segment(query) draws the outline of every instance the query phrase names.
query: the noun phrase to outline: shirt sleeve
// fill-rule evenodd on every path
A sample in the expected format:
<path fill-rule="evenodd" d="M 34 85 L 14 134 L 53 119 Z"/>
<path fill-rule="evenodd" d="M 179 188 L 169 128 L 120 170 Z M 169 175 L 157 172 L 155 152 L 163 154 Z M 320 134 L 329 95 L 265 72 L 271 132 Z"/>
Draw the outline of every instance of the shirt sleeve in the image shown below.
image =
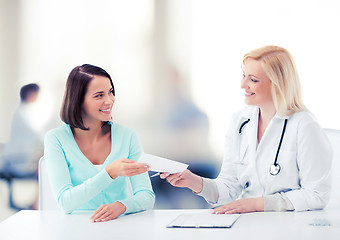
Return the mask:
<path fill-rule="evenodd" d="M 46 133 L 45 139 L 44 156 L 46 160 L 46 164 L 50 182 L 52 189 L 56 197 L 58 205 L 62 208 L 65 213 L 70 213 L 90 200 L 110 184 L 113 180 L 104 169 L 97 174 L 77 186 L 73 186 L 71 179 L 65 154 L 63 144 L 70 144 L 66 142 L 62 143 L 58 137 L 52 132 Z"/>
<path fill-rule="evenodd" d="M 129 178 L 132 192 L 132 196 L 123 200 L 118 201 L 127 207 L 125 214 L 137 212 L 145 210 L 150 209 L 154 206 L 155 199 L 155 195 L 152 189 L 150 179 L 147 173 L 142 174 L 133 176 Z M 130 148 L 130 154 L 128 158 L 132 160 L 138 161 L 142 153 L 142 149 L 140 141 L 136 133 L 133 133 L 131 137 Z"/>
<path fill-rule="evenodd" d="M 331 183 L 331 174 L 332 150 L 329 142 L 322 128 L 314 121 L 301 121 L 306 123 L 300 123 L 297 138 L 297 162 L 299 173 L 300 188 L 285 192 L 286 197 L 288 198 L 294 207 L 295 211 L 315 210 L 324 208 L 328 202 L 330 197 Z"/>
<path fill-rule="evenodd" d="M 275 194 L 264 196 L 264 211 L 292 211 L 294 210 L 294 206 L 284 193 L 277 193 Z"/>
<path fill-rule="evenodd" d="M 213 204 L 217 203 L 218 199 L 218 191 L 217 186 L 214 180 L 207 178 L 203 178 L 202 176 L 203 182 L 203 187 L 201 192 L 199 193 L 197 193 L 197 195 L 203 197 L 208 203 Z"/>

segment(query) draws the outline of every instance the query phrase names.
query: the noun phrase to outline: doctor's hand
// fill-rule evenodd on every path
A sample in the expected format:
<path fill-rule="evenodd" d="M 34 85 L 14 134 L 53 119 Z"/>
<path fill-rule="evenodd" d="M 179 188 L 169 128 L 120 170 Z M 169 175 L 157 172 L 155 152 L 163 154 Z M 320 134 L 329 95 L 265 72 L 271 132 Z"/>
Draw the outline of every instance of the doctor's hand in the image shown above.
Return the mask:
<path fill-rule="evenodd" d="M 203 179 L 199 176 L 186 169 L 186 170 L 181 173 L 172 174 L 168 173 L 162 173 L 159 178 L 165 179 L 172 185 L 176 187 L 186 187 L 190 189 L 194 192 L 199 194 L 202 190 L 203 186 Z"/>
<path fill-rule="evenodd" d="M 264 211 L 264 200 L 263 196 L 258 198 L 250 198 L 237 200 L 219 207 L 215 208 L 212 213 L 219 214 L 228 214 L 245 213 L 261 211 Z"/>
<path fill-rule="evenodd" d="M 94 213 L 91 217 L 90 220 L 93 222 L 103 222 L 107 221 L 112 220 L 118 217 L 126 211 L 126 206 L 121 203 L 117 201 L 111 204 L 105 204 L 100 206 Z"/>
<path fill-rule="evenodd" d="M 138 163 L 132 160 L 126 158 L 122 158 L 122 159 L 117 160 L 110 164 L 105 168 L 107 172 L 113 180 L 119 176 L 126 176 L 128 177 L 140 174 L 148 171 L 150 167 L 146 164 Z"/>

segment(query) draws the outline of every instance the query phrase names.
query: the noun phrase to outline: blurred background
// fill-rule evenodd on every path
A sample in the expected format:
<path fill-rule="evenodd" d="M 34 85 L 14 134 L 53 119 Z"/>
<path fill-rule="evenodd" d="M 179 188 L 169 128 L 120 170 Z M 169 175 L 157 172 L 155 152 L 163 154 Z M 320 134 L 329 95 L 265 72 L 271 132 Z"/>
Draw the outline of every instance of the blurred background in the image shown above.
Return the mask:
<path fill-rule="evenodd" d="M 13 115 L 20 103 L 19 91 L 22 86 L 29 83 L 37 83 L 40 87 L 40 93 L 33 109 L 32 127 L 42 138 L 46 131 L 62 124 L 59 114 L 66 78 L 73 67 L 86 63 L 102 67 L 111 74 L 116 88 L 116 100 L 113 119 L 117 122 L 135 129 L 140 136 L 145 152 L 188 163 L 191 170 L 208 177 L 216 178 L 222 161 L 224 137 L 232 113 L 244 107 L 243 92 L 239 87 L 242 74 L 240 66 L 243 55 L 250 50 L 264 45 L 273 44 L 287 48 L 295 58 L 304 91 L 305 102 L 324 128 L 340 128 L 338 91 L 340 77 L 337 71 L 340 62 L 339 5 L 338 0 L 254 0 L 232 1 L 222 0 L 54 0 L 0 0 L 0 152 L 10 140 L 10 132 Z M 153 178 L 152 182 L 156 193 L 156 208 L 197 208 L 208 207 L 203 199 L 183 189 L 174 189 L 158 178 Z M 14 199 L 21 206 L 31 205 L 37 194 L 36 180 L 20 180 L 13 185 Z M 9 189 L 5 181 L 0 181 L 0 221 L 14 213 L 8 206 Z"/>

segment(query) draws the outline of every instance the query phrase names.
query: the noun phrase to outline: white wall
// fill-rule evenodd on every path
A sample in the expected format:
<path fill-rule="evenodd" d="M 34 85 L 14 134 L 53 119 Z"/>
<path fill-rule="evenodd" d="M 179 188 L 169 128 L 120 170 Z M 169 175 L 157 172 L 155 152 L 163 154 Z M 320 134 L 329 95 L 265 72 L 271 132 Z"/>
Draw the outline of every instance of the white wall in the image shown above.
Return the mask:
<path fill-rule="evenodd" d="M 231 114 L 243 106 L 243 95 L 239 86 L 241 74 L 240 63 L 243 55 L 253 48 L 268 44 L 276 44 L 287 48 L 295 58 L 304 90 L 306 104 L 317 117 L 324 128 L 340 128 L 337 96 L 340 78 L 337 73 L 340 51 L 338 24 L 340 20 L 338 0 L 288 0 L 284 1 L 266 0 L 249 0 L 237 1 L 215 0 L 133 0 L 119 1 L 102 0 L 96 1 L 84 0 L 15 0 L 11 1 L 0 0 L 1 18 L 1 51 L 7 53 L 0 56 L 0 107 L 1 111 L 0 126 L 0 142 L 8 141 L 10 119 L 19 101 L 18 93 L 21 85 L 31 82 L 38 82 L 42 87 L 41 116 L 50 119 L 48 128 L 59 124 L 59 110 L 67 75 L 74 66 L 85 63 L 91 63 L 103 67 L 113 76 L 117 89 L 116 120 L 141 130 L 142 138 L 146 141 L 153 136 L 147 136 L 149 129 L 143 130 L 142 118 L 156 118 L 167 105 L 169 82 L 169 66 L 173 66 L 180 73 L 184 80 L 182 89 L 188 96 L 192 96 L 198 107 L 208 114 L 210 122 L 210 143 L 216 154 L 222 155 L 223 140 Z M 152 141 L 145 144 L 152 147 Z"/>

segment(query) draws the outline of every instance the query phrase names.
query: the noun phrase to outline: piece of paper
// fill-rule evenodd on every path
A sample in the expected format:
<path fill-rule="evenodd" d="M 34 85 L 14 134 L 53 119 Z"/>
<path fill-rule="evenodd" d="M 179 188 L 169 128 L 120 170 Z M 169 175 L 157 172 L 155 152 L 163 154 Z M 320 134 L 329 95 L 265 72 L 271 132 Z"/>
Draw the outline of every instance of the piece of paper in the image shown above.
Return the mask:
<path fill-rule="evenodd" d="M 138 162 L 140 163 L 144 163 L 150 166 L 150 171 L 161 172 L 161 173 L 166 172 L 168 172 L 172 174 L 176 173 L 180 173 L 187 169 L 188 165 L 183 163 L 171 160 L 153 155 L 149 154 L 143 153 L 141 157 Z"/>

